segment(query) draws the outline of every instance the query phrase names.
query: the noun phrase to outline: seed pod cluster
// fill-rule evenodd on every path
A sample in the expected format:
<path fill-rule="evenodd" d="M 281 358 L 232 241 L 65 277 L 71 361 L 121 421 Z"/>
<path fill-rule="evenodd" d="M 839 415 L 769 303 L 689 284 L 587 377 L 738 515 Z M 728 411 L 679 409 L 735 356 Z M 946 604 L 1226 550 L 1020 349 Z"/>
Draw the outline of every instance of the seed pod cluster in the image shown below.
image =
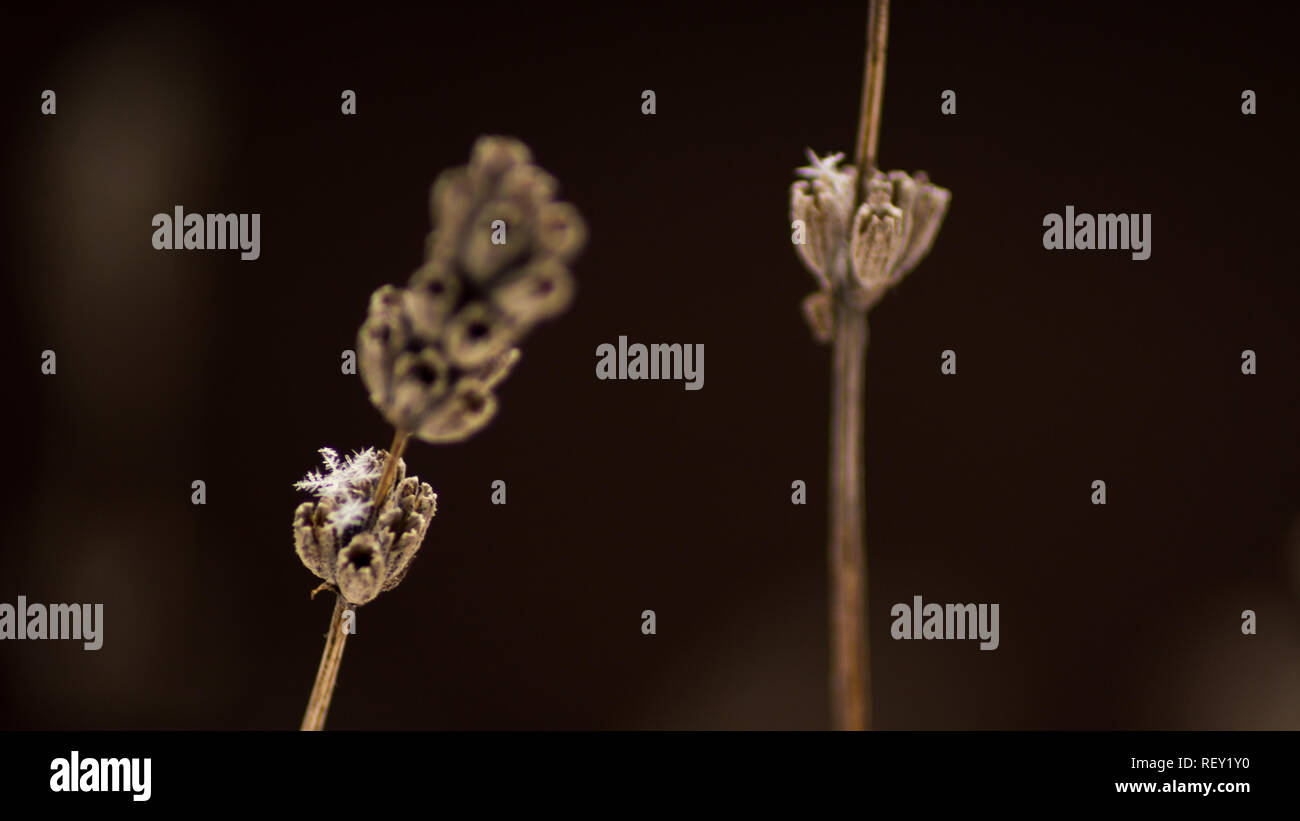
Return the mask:
<path fill-rule="evenodd" d="M 911 176 L 902 171 L 876 172 L 866 181 L 863 201 L 854 209 L 858 172 L 853 166 L 839 168 L 843 154 L 819 158 L 810 151 L 811 165 L 795 170 L 803 178 L 791 186 L 791 217 L 796 227 L 796 250 L 821 287 L 803 301 L 803 311 L 816 339 L 829 341 L 833 327 L 832 300 L 839 299 L 859 310 L 867 310 L 922 260 L 932 246 L 951 199 L 950 191 L 931 184 L 923 171 Z"/>
<path fill-rule="evenodd" d="M 575 286 L 568 265 L 585 243 L 587 228 L 574 206 L 556 200 L 556 180 L 532 163 L 530 151 L 519 140 L 486 136 L 475 143 L 469 165 L 444 172 L 431 189 L 431 210 L 434 227 L 426 242 L 426 259 L 404 288 L 385 286 L 375 292 L 358 340 L 360 372 L 374 404 L 392 425 L 430 443 L 461 441 L 481 429 L 494 416 L 497 405 L 493 390 L 519 359 L 518 343 L 533 326 L 562 312 L 570 303 Z"/>
<path fill-rule="evenodd" d="M 319 501 L 302 503 L 295 512 L 293 527 L 297 554 L 307 568 L 326 582 L 336 587 L 347 603 L 361 605 L 401 583 L 423 541 L 430 522 L 436 512 L 436 495 L 430 485 L 413 476 L 407 478 L 405 462 L 399 458 L 395 485 L 376 516 L 368 500 L 373 496 L 387 452 L 366 451 L 342 462 L 331 459 L 329 449 L 323 449 L 332 471 L 326 478 L 315 473 L 298 486 L 309 486 L 321 497 Z"/>

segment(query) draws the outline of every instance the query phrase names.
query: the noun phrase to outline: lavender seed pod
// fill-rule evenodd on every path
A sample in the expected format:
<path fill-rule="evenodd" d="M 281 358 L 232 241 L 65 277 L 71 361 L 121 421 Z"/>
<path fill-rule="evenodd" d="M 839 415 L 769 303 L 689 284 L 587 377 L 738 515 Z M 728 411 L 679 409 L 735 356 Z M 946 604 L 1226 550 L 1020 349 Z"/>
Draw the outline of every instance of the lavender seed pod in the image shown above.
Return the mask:
<path fill-rule="evenodd" d="M 519 140 L 485 136 L 474 145 L 469 166 L 444 171 L 433 185 L 430 197 L 434 228 L 426 244 L 426 259 L 404 289 L 384 285 L 372 297 L 369 314 L 358 335 L 360 371 L 373 403 L 394 426 L 428 442 L 460 442 L 486 425 L 494 415 L 498 404 L 492 391 L 519 358 L 517 344 L 535 324 L 558 315 L 569 305 L 575 287 L 567 265 L 585 243 L 586 227 L 574 206 L 554 200 L 557 185 L 551 176 L 531 163 L 531 152 Z"/>
<path fill-rule="evenodd" d="M 804 313 L 817 340 L 830 341 L 833 294 L 861 311 L 871 307 L 926 256 L 933 244 L 951 198 L 950 191 L 931 184 L 923 171 L 911 176 L 902 171 L 876 172 L 866 180 L 864 200 L 856 211 L 852 210 L 858 171 L 851 166 L 841 169 L 842 153 L 819 158 L 809 150 L 810 165 L 795 170 L 802 178 L 791 187 L 791 220 L 801 220 L 806 228 L 806 241 L 795 245 L 801 259 L 817 280 L 824 298 L 812 294 L 804 302 Z"/>
<path fill-rule="evenodd" d="M 396 488 L 386 498 L 378 515 L 374 515 L 372 497 L 388 453 L 366 450 L 341 459 L 330 448 L 321 449 L 328 472 L 310 474 L 295 486 L 319 495 L 320 501 L 301 503 L 294 515 L 295 548 L 304 565 L 323 581 L 338 588 L 345 601 L 355 605 L 365 604 L 400 582 L 422 543 L 436 508 L 436 496 L 431 486 L 405 474 L 405 461 L 398 459 Z"/>

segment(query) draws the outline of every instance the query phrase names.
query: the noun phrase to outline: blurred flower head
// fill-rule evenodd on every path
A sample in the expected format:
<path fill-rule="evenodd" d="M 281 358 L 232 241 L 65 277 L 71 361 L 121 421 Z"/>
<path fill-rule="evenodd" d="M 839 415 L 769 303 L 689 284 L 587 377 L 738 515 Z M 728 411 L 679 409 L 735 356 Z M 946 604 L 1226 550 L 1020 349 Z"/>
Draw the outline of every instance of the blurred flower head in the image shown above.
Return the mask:
<path fill-rule="evenodd" d="M 372 401 L 390 423 L 428 442 L 455 442 L 476 433 L 494 416 L 497 405 L 493 390 L 519 359 L 518 343 L 533 326 L 562 312 L 571 300 L 575 286 L 568 266 L 586 241 L 586 226 L 574 206 L 555 200 L 557 184 L 551 176 L 533 164 L 527 146 L 510 138 L 483 137 L 474 146 L 469 165 L 443 172 L 432 187 L 431 206 L 434 228 L 426 243 L 426 260 L 403 289 L 387 285 L 375 292 L 358 340 L 360 371 Z"/>

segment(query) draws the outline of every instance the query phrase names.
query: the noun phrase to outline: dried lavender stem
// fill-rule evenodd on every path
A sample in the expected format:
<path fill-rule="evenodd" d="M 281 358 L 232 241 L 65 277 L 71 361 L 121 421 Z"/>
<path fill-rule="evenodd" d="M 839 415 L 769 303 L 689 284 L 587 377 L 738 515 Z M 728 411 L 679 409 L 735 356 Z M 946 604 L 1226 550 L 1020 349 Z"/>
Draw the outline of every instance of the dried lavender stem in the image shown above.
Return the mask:
<path fill-rule="evenodd" d="M 342 595 L 338 595 L 317 675 L 301 727 L 301 731 L 318 731 L 323 729 L 335 685 L 347 635 L 343 630 L 342 621 L 347 605 Z"/>
<path fill-rule="evenodd" d="M 867 52 L 863 86 L 863 95 L 854 165 L 859 171 L 859 198 L 871 171 L 876 170 L 878 142 L 881 118 L 880 114 L 883 95 L 888 18 L 888 0 L 871 0 L 867 31 Z"/>
<path fill-rule="evenodd" d="M 867 568 L 863 536 L 863 402 L 868 331 L 865 312 L 838 300 L 834 329 L 832 371 L 831 490 L 829 566 L 831 580 L 830 605 L 831 704 L 833 727 L 842 730 L 869 729 L 871 724 L 870 665 L 867 610 Z"/>
<path fill-rule="evenodd" d="M 872 717 L 867 597 L 867 567 L 863 531 L 863 415 L 866 353 L 868 334 L 865 309 L 854 306 L 842 291 L 834 295 L 835 320 L 833 325 L 830 537 L 828 551 L 830 582 L 830 685 L 832 724 L 837 730 L 870 730 Z M 867 30 L 867 51 L 855 162 L 858 173 L 854 210 L 861 204 L 867 180 L 875 173 L 883 91 L 889 0 L 871 0 Z"/>
<path fill-rule="evenodd" d="M 342 630 L 342 618 L 348 604 L 340 593 L 337 598 L 318 672 L 301 729 L 306 732 L 322 730 L 337 678 L 347 634 Z M 401 456 L 410 437 L 410 432 L 398 428 L 395 434 L 383 472 L 377 486 L 372 507 L 372 517 L 378 515 L 394 481 Z"/>
<path fill-rule="evenodd" d="M 386 462 L 384 470 L 377 486 L 372 507 L 372 517 L 377 516 L 395 479 L 398 465 L 411 433 L 398 427 L 389 450 L 389 456 Z"/>

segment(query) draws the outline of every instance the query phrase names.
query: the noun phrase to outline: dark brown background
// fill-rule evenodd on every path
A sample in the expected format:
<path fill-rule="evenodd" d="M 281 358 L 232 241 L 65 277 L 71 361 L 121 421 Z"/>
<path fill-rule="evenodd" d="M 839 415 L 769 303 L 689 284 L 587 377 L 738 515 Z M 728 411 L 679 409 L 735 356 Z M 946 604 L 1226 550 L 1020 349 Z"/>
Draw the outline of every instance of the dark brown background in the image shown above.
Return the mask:
<path fill-rule="evenodd" d="M 459 9 L 272 12 L 223 4 L 206 12 L 131 8 L 4 21 L 4 332 L 6 407 L 0 601 L 104 602 L 105 648 L 90 654 L 74 642 L 0 643 L 0 728 L 294 728 L 301 717 L 331 609 L 291 550 L 292 483 L 318 464 L 317 447 L 386 446 L 391 434 L 341 362 L 376 286 L 403 281 L 421 261 L 429 183 L 486 132 L 523 137 L 591 224 L 573 309 L 529 338 L 494 424 L 464 445 L 412 445 L 408 464 L 438 490 L 440 512 L 407 581 L 360 612 L 329 718 L 332 728 L 824 728 L 827 350 L 812 343 L 797 306 L 814 285 L 789 246 L 787 189 L 805 148 L 851 151 L 860 94 L 866 4 L 529 8 L 480 3 Z M 955 199 L 932 256 L 873 312 L 867 400 L 867 517 L 876 713 L 881 728 L 1300 728 L 1300 484 L 1293 36 L 1284 11 L 1248 3 L 1170 13 L 1126 4 L 899 3 L 893 10 L 880 158 L 887 167 L 925 168 Z M 889 640 L 889 607 L 918 593 L 929 601 L 1000 602 L 1002 646 Z M 594 349 L 623 333 L 635 341 L 704 343 L 705 390 L 690 393 L 674 382 L 597 382 Z M 1069 204 L 1088 212 L 1151 212 L 1153 256 L 1043 251 L 1041 219 Z M 261 212 L 263 256 L 152 250 L 150 218 L 179 204 L 193 212 Z M 58 91 L 58 115 L 39 116 L 41 89 Z M 42 349 L 58 351 L 58 376 L 38 374 Z M 939 375 L 942 349 L 958 351 L 959 375 Z M 489 505 L 490 482 L 508 481 L 508 506 Z M 938 114 L 944 88 L 958 91 L 958 116 Z M 1243 88 L 1259 93 L 1259 115 L 1239 114 Z M 358 91 L 358 116 L 338 112 L 343 88 Z M 1242 609 L 1257 610 L 1259 635 L 1240 635 Z M 808 481 L 809 505 L 790 504 L 792 480 Z M 1239 373 L 1245 347 L 1259 353 L 1259 375 Z M 639 633 L 644 608 L 658 611 L 658 636 Z M 208 505 L 190 505 L 191 480 L 207 481 Z M 1108 481 L 1109 505 L 1088 503 L 1096 478 Z M 658 114 L 639 114 L 644 88 L 658 92 Z"/>

